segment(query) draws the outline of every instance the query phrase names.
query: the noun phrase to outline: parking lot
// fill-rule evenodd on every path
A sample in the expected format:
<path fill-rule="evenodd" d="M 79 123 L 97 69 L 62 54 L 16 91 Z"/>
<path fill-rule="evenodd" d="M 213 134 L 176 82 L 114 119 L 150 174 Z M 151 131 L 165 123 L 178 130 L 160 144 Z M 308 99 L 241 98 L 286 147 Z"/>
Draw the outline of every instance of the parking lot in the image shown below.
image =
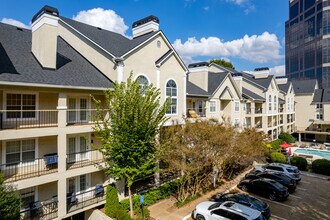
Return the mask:
<path fill-rule="evenodd" d="M 308 176 L 304 174 L 301 175 L 302 179 L 301 181 L 297 186 L 295 192 L 291 194 L 286 201 L 271 201 L 266 198 L 255 195 L 252 195 L 259 198 L 266 202 L 270 205 L 270 209 L 272 213 L 271 219 L 276 220 L 296 220 L 300 219 L 304 220 L 309 219 L 330 219 L 330 181 L 314 177 Z"/>

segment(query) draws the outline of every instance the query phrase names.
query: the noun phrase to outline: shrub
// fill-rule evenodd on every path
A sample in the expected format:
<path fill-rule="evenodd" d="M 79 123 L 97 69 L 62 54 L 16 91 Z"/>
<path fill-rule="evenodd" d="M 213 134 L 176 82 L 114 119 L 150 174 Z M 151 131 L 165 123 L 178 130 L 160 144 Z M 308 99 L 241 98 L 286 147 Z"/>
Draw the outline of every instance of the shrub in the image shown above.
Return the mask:
<path fill-rule="evenodd" d="M 114 211 L 114 216 L 112 217 L 118 220 L 131 220 L 131 219 L 127 211 L 128 210 L 121 209 L 123 208 L 119 208 Z"/>
<path fill-rule="evenodd" d="M 290 134 L 286 132 L 281 132 L 279 136 L 279 140 L 280 139 L 288 143 L 293 143 L 295 142 L 295 138 Z"/>
<path fill-rule="evenodd" d="M 272 148 L 272 150 L 277 150 L 281 149 L 280 145 L 284 142 L 280 139 L 276 139 L 278 140 L 274 140 L 274 141 L 270 143 Z"/>
<path fill-rule="evenodd" d="M 303 171 L 307 170 L 307 161 L 306 159 L 302 157 L 295 156 L 291 158 L 290 163 L 293 165 L 298 167 L 298 169 Z"/>
<path fill-rule="evenodd" d="M 115 217 L 115 215 L 118 211 L 118 209 L 120 209 L 119 201 L 117 192 L 116 188 L 114 184 L 111 184 L 107 186 L 106 191 L 106 199 L 105 210 L 105 214 L 110 217 Z"/>
<path fill-rule="evenodd" d="M 271 153 L 270 157 L 272 161 L 273 162 L 286 163 L 286 158 L 282 153 L 276 152 L 272 152 L 274 153 Z"/>
<path fill-rule="evenodd" d="M 322 159 L 317 159 L 312 162 L 312 168 L 315 173 L 323 174 L 326 175 L 330 175 L 330 160 Z"/>
<path fill-rule="evenodd" d="M 135 219 L 140 220 L 148 219 L 150 215 L 150 213 L 149 209 L 145 206 L 142 207 L 141 205 L 138 205 L 134 207 L 134 211 L 137 217 L 137 218 Z M 142 208 L 143 210 L 143 216 L 142 213 Z"/>

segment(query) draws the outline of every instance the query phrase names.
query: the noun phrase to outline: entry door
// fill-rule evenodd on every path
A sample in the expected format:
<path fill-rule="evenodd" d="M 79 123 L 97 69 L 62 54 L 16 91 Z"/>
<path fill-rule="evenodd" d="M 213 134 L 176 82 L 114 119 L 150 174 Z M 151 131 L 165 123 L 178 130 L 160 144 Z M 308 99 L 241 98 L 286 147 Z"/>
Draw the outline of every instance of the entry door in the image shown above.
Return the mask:
<path fill-rule="evenodd" d="M 88 104 L 88 99 L 86 98 L 69 98 L 68 101 L 68 107 L 69 111 L 68 120 L 69 123 L 83 122 L 87 122 L 88 120 L 88 114 L 87 110 Z M 77 109 L 78 108 L 80 109 Z"/>
<path fill-rule="evenodd" d="M 86 122 L 88 118 L 87 117 L 87 99 L 85 98 L 80 98 L 79 101 L 80 110 L 79 114 L 80 112 L 79 117 L 80 121 Z"/>
<path fill-rule="evenodd" d="M 79 157 L 76 159 L 80 160 L 83 160 L 88 159 L 88 152 L 87 152 L 88 150 L 87 141 L 85 137 L 81 136 L 80 138 L 79 136 L 79 143 L 78 148 L 80 153 L 77 156 Z"/>
<path fill-rule="evenodd" d="M 205 115 L 203 114 L 204 108 L 203 101 L 198 101 L 198 114 L 201 115 Z"/>
<path fill-rule="evenodd" d="M 76 138 L 74 137 L 70 137 L 68 140 L 68 162 L 71 163 L 75 162 L 76 160 Z"/>
<path fill-rule="evenodd" d="M 68 153 L 69 163 L 72 163 L 77 161 L 86 160 L 90 158 L 90 152 L 88 152 L 89 150 L 88 141 L 85 136 L 86 135 L 80 135 L 82 136 L 69 137 L 68 140 Z"/>

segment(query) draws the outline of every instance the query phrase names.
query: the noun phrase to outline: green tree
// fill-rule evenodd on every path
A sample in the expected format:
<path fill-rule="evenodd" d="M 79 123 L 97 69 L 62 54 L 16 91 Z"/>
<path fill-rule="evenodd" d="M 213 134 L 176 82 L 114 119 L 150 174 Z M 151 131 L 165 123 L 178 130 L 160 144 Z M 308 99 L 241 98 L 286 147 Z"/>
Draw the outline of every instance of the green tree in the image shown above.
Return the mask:
<path fill-rule="evenodd" d="M 223 59 L 213 59 L 209 61 L 209 64 L 213 63 L 217 64 L 221 66 L 228 67 L 232 69 L 236 69 L 235 68 L 232 63 Z"/>
<path fill-rule="evenodd" d="M 18 194 L 17 194 L 12 186 L 4 184 L 4 178 L 2 174 L 0 172 L 0 220 L 10 220 L 19 219 L 20 217 L 20 200 Z"/>
<path fill-rule="evenodd" d="M 280 139 L 288 143 L 293 143 L 295 142 L 295 138 L 290 134 L 286 132 L 281 132 L 279 136 L 279 140 Z"/>
<path fill-rule="evenodd" d="M 132 73 L 127 82 L 115 83 L 113 91 L 109 90 L 105 90 L 105 103 L 94 99 L 97 107 L 97 114 L 94 129 L 102 141 L 102 149 L 100 149 L 104 156 L 107 166 L 105 169 L 107 175 L 120 179 L 124 179 L 129 192 L 130 206 L 130 215 L 133 216 L 133 208 L 131 186 L 136 179 L 142 179 L 155 172 L 156 168 L 156 158 L 155 160 L 157 146 L 156 137 L 162 124 L 168 119 L 165 116 L 166 112 L 170 105 L 169 99 L 162 104 L 160 102 L 160 90 L 155 88 L 152 84 L 143 86 L 139 84 L 139 79 L 132 80 Z M 105 105 L 103 109 L 100 105 Z M 106 116 L 102 113 L 107 112 Z"/>

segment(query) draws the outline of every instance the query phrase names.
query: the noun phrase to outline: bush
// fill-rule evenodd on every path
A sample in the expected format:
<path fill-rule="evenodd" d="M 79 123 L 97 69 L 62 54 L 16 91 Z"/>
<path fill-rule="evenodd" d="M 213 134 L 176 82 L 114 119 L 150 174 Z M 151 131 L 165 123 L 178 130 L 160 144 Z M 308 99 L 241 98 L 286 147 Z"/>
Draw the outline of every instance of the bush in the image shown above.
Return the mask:
<path fill-rule="evenodd" d="M 276 139 L 278 140 L 274 140 L 274 141 L 270 143 L 272 148 L 272 150 L 277 150 L 281 149 L 280 145 L 284 142 L 280 139 Z"/>
<path fill-rule="evenodd" d="M 330 160 L 322 159 L 317 159 L 312 162 L 312 166 L 313 172 L 326 175 L 330 175 Z"/>
<path fill-rule="evenodd" d="M 110 217 L 116 217 L 115 215 L 118 211 L 119 208 L 120 210 L 120 206 L 117 192 L 116 188 L 114 184 L 111 184 L 107 186 L 106 191 L 106 199 L 105 210 L 105 214 Z"/>
<path fill-rule="evenodd" d="M 303 171 L 307 170 L 307 161 L 306 159 L 302 157 L 295 156 L 291 158 L 290 162 L 292 165 L 297 166 L 299 170 Z"/>
<path fill-rule="evenodd" d="M 130 216 L 127 211 L 128 210 L 121 209 L 123 208 L 117 208 L 119 209 L 115 210 L 114 215 L 113 219 L 114 218 L 118 220 L 131 220 Z"/>
<path fill-rule="evenodd" d="M 285 132 L 281 132 L 279 136 L 279 140 L 280 139 L 286 142 L 287 143 L 293 143 L 295 142 L 295 138 L 290 134 Z"/>
<path fill-rule="evenodd" d="M 286 163 L 286 158 L 282 153 L 276 152 L 272 152 L 274 153 L 271 153 L 270 157 L 272 161 L 273 162 Z"/>

